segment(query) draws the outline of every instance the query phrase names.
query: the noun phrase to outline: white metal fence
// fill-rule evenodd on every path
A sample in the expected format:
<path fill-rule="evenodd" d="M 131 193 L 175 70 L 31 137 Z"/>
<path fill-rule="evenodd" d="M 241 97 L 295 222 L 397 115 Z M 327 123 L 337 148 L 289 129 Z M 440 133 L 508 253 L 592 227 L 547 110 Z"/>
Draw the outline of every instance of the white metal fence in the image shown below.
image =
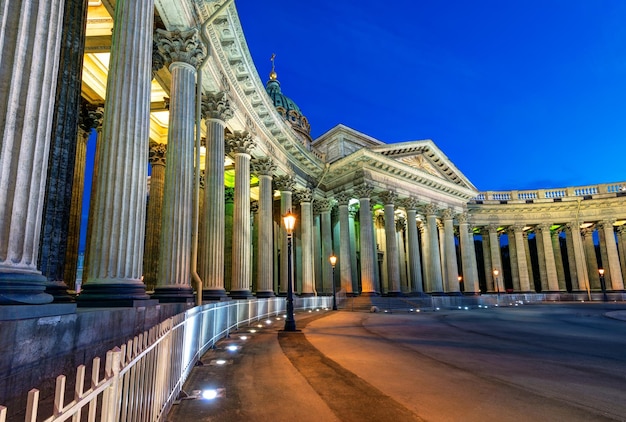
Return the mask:
<path fill-rule="evenodd" d="M 67 376 L 61 375 L 57 376 L 52 415 L 44 419 L 38 415 L 39 399 L 39 390 L 34 389 L 29 392 L 25 420 L 29 422 L 42 421 L 48 422 L 69 420 L 76 421 L 138 422 L 164 420 L 173 402 L 177 397 L 193 367 L 203 354 L 219 340 L 240 327 L 269 316 L 285 313 L 286 303 L 285 298 L 270 298 L 209 304 L 194 308 L 168 319 L 124 344 L 107 352 L 103 369 L 99 358 L 93 359 L 90 379 L 86 386 L 86 365 L 77 367 L 73 400 L 66 403 L 65 397 Z M 294 309 L 329 308 L 333 297 L 324 297 L 294 298 Z M 0 422 L 7 421 L 7 409 L 0 405 Z"/>

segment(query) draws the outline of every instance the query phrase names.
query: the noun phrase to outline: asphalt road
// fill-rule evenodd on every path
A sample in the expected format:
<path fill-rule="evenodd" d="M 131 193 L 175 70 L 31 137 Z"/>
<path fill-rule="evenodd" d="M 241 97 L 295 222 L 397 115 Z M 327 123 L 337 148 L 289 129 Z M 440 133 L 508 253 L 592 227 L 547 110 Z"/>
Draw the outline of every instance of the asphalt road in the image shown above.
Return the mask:
<path fill-rule="evenodd" d="M 296 317 L 302 333 L 286 334 L 279 332 L 280 324 L 266 328 L 247 340 L 225 371 L 204 369 L 194 370 L 186 390 L 209 383 L 225 386 L 223 399 L 209 403 L 198 400 L 181 402 L 170 415 L 170 421 L 246 420 L 251 421 L 313 420 L 370 421 L 591 421 L 626 420 L 626 321 L 608 318 L 605 312 L 626 308 L 626 304 L 584 304 L 527 305 L 515 307 L 395 314 L 344 312 L 331 312 L 308 319 Z M 236 335 L 226 342 L 238 341 Z"/>

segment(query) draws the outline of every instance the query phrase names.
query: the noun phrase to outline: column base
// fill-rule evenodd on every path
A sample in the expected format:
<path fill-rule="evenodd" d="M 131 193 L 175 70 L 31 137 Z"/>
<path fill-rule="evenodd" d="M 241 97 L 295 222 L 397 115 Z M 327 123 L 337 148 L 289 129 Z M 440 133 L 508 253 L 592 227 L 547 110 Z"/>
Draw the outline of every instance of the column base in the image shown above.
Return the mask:
<path fill-rule="evenodd" d="M 70 303 L 75 301 L 74 297 L 68 293 L 68 287 L 65 282 L 61 281 L 51 282 L 46 283 L 45 292 L 53 296 L 53 303 Z"/>
<path fill-rule="evenodd" d="M 302 293 L 298 296 L 301 297 L 313 297 L 316 295 L 313 293 Z"/>
<path fill-rule="evenodd" d="M 360 296 L 367 297 L 375 297 L 380 296 L 380 293 L 376 292 L 362 292 Z"/>
<path fill-rule="evenodd" d="M 229 296 L 230 298 L 235 299 L 249 299 L 253 298 L 253 296 L 250 290 L 245 289 L 243 290 L 234 290 L 230 291 Z"/>
<path fill-rule="evenodd" d="M 404 296 L 402 292 L 398 291 L 390 291 L 386 293 L 385 296 L 391 297 L 395 297 Z"/>
<path fill-rule="evenodd" d="M 158 304 L 158 300 L 151 300 L 149 295 L 146 294 L 144 284 L 139 282 L 134 282 L 122 283 L 118 282 L 114 283 L 88 281 L 82 288 L 81 293 L 77 296 L 76 301 L 79 307 L 137 307 L 154 306 Z"/>
<path fill-rule="evenodd" d="M 257 291 L 256 293 L 256 297 L 259 298 L 271 298 L 275 297 L 275 295 L 273 291 Z"/>
<path fill-rule="evenodd" d="M 446 296 L 446 293 L 442 291 L 437 291 L 439 292 L 430 292 L 429 294 L 432 296 Z"/>
<path fill-rule="evenodd" d="M 47 279 L 40 272 L 33 271 L 31 272 L 18 273 L 6 272 L 0 272 L 0 305 L 38 305 L 51 303 L 53 300 L 53 296 L 45 292 Z"/>
<path fill-rule="evenodd" d="M 217 301 L 230 300 L 230 299 L 227 295 L 224 289 L 203 289 L 202 293 L 203 301 Z"/>
<path fill-rule="evenodd" d="M 463 296 L 480 296 L 481 294 L 481 292 L 463 292 Z"/>
<path fill-rule="evenodd" d="M 448 296 L 463 296 L 463 294 L 459 291 L 457 292 L 446 292 L 445 295 Z"/>
<path fill-rule="evenodd" d="M 161 303 L 195 303 L 195 298 L 193 290 L 189 287 L 157 287 L 154 292 L 151 296 L 152 299 L 157 299 Z"/>

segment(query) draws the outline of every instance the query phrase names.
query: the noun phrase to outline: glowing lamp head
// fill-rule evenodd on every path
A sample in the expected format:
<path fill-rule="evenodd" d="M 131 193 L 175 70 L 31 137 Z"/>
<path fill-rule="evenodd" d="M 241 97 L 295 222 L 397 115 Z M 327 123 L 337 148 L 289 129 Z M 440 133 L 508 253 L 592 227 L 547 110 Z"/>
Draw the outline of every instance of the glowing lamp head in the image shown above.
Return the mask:
<path fill-rule="evenodd" d="M 296 218 L 294 214 L 292 214 L 291 210 L 288 210 L 287 214 L 283 215 L 283 220 L 287 234 L 291 235 L 292 234 L 295 227 L 295 224 Z"/>
<path fill-rule="evenodd" d="M 333 268 L 336 266 L 337 261 L 337 257 L 334 253 L 330 255 L 329 259 L 330 263 Z"/>
<path fill-rule="evenodd" d="M 458 282 L 461 283 L 463 278 L 463 277 L 459 275 L 458 278 Z"/>
<path fill-rule="evenodd" d="M 606 271 L 602 268 L 598 269 L 598 271 L 600 276 L 604 276 L 605 272 Z"/>
<path fill-rule="evenodd" d="M 495 269 L 493 271 L 494 276 L 496 276 L 496 278 L 499 274 L 499 270 Z"/>

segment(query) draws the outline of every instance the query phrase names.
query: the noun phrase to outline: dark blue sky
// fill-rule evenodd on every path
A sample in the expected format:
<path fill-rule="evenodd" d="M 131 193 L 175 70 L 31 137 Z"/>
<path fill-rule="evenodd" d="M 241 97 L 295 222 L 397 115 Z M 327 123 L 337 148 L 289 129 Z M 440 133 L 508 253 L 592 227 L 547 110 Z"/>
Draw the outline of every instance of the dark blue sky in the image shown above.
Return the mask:
<path fill-rule="evenodd" d="M 276 52 L 276 69 L 283 92 L 294 100 L 310 120 L 314 138 L 341 123 L 387 143 L 431 138 L 479 190 L 533 189 L 626 181 L 624 158 L 626 134 L 626 0 L 534 0 L 514 1 L 419 0 L 375 1 L 365 0 L 271 1 L 236 0 L 246 39 L 263 82 L 271 69 L 269 57 Z"/>

